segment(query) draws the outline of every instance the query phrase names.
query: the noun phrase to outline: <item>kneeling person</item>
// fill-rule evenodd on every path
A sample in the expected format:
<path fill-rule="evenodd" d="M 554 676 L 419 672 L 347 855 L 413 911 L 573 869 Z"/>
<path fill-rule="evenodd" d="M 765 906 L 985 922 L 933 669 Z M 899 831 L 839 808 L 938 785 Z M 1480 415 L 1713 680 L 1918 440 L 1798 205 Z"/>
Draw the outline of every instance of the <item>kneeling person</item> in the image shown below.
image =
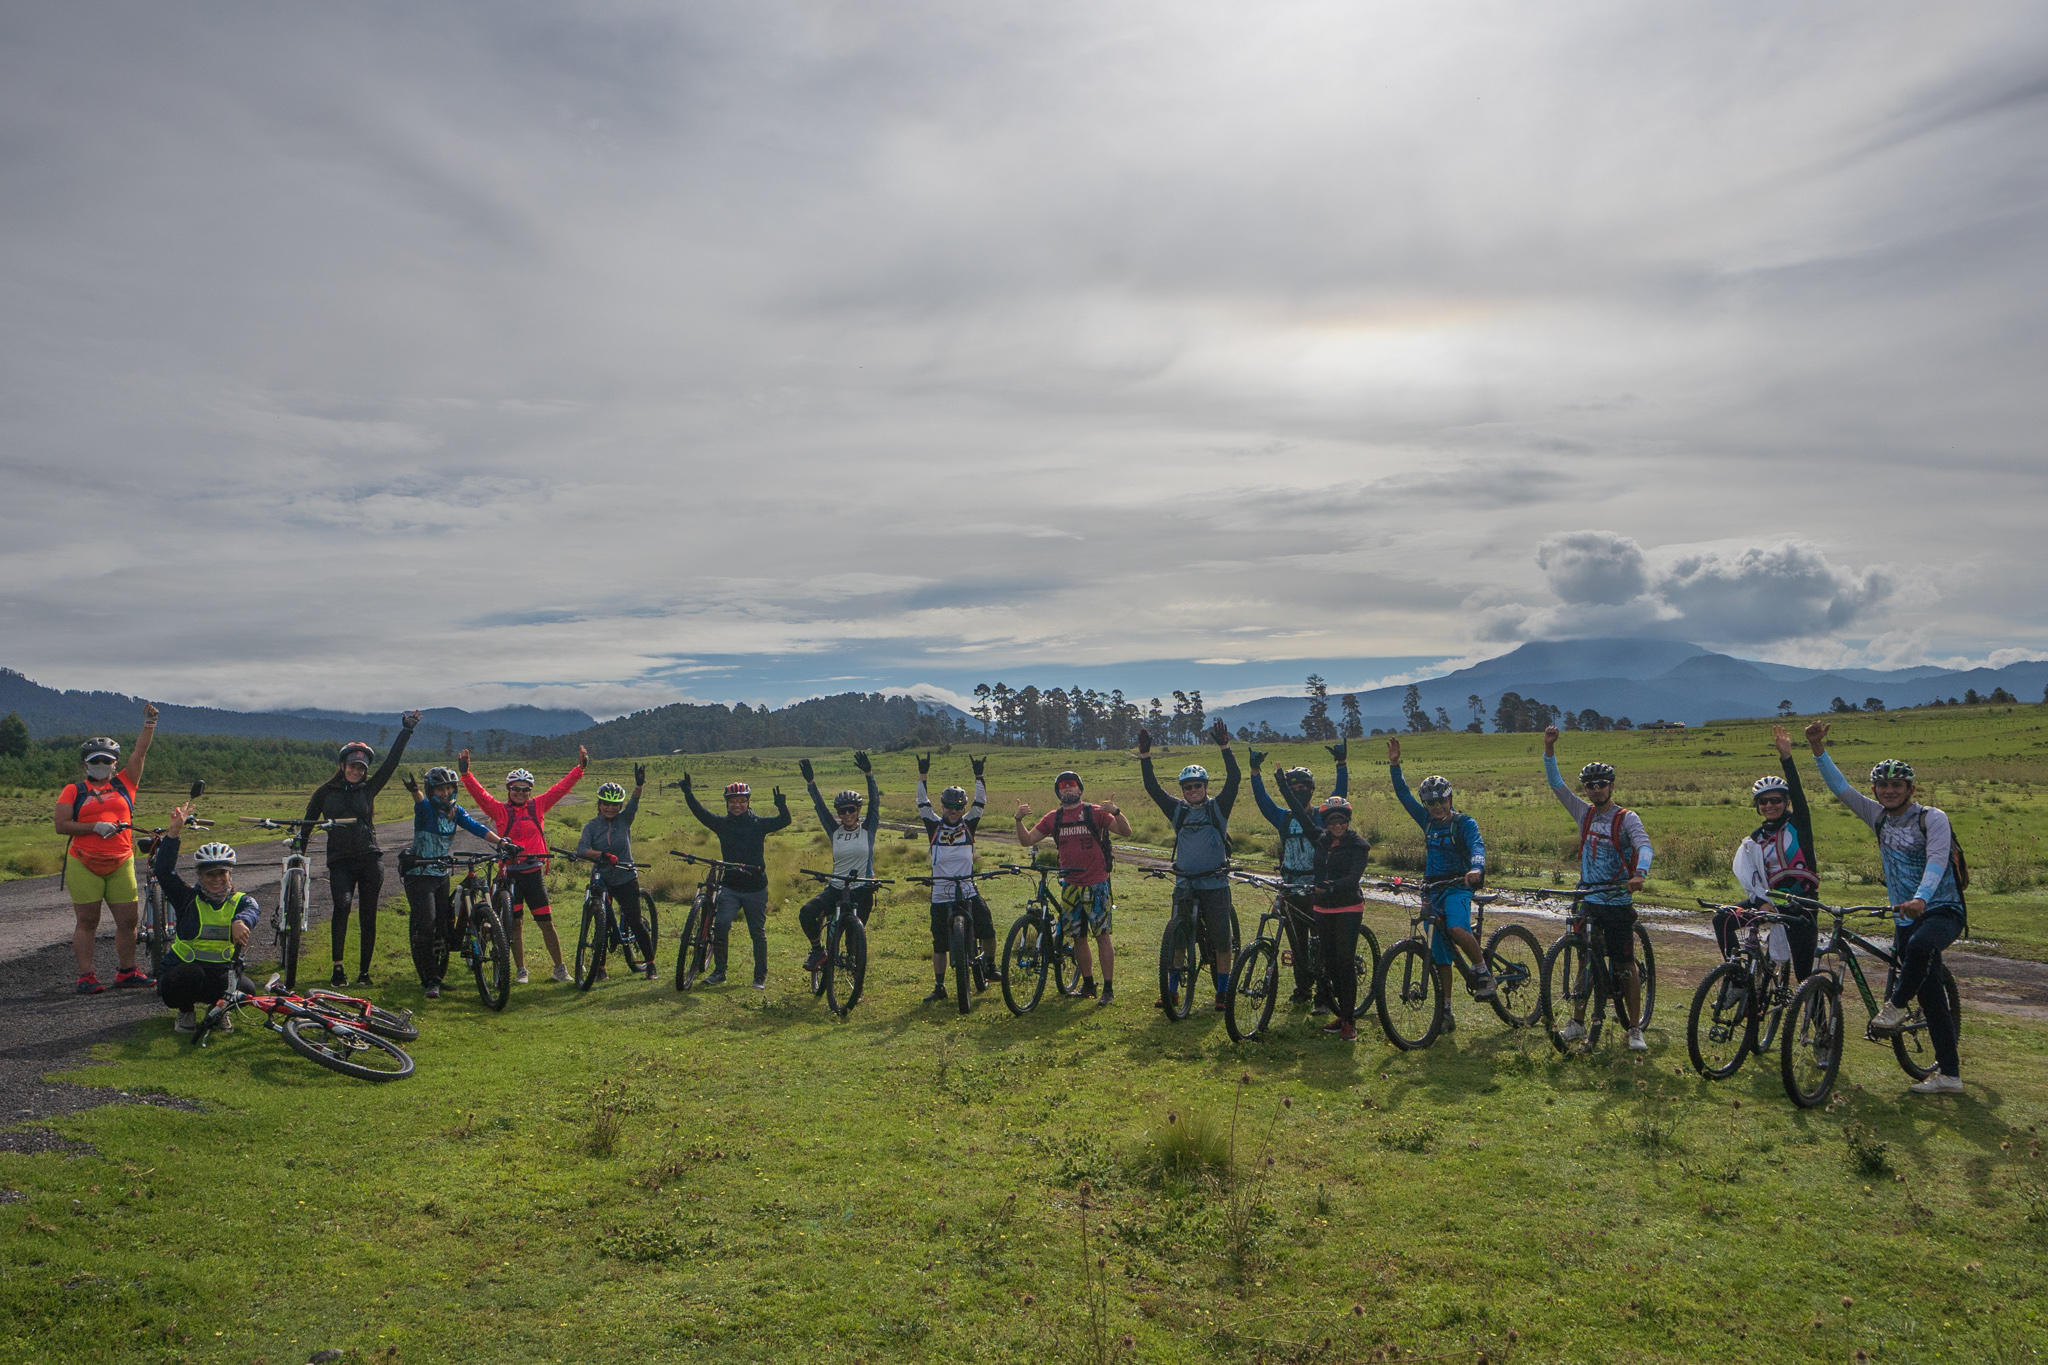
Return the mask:
<path fill-rule="evenodd" d="M 174 809 L 172 826 L 154 850 L 154 872 L 175 914 L 175 937 L 156 986 L 165 1005 L 178 1011 L 177 1033 L 196 1032 L 195 1006 L 217 1004 L 231 983 L 235 952 L 247 943 L 260 914 L 255 898 L 233 890 L 234 847 L 218 842 L 201 845 L 195 856 L 197 885 L 185 883 L 176 873 L 181 831 L 195 809 L 190 803 Z M 231 1021 L 223 1021 L 223 1031 L 232 1031 Z"/>

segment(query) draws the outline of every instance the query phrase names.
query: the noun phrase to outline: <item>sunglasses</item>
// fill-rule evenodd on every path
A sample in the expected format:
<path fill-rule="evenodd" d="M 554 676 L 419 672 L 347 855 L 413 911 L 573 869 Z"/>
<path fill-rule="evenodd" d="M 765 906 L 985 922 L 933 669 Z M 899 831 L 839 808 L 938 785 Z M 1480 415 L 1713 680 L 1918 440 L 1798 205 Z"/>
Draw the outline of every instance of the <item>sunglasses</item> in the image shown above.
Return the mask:
<path fill-rule="evenodd" d="M 531 793 L 532 789 L 530 786 L 521 785 L 509 787 L 507 789 L 510 794 L 519 795 L 526 795 Z"/>
<path fill-rule="evenodd" d="M 1587 788 L 1610 788 L 1614 784 L 1608 780 L 1595 780 L 1586 782 L 1582 785 Z"/>
<path fill-rule="evenodd" d="M 1781 795 L 1766 795 L 1757 798 L 1757 805 L 1775 804 L 1779 805 L 1786 804 L 1787 798 Z"/>

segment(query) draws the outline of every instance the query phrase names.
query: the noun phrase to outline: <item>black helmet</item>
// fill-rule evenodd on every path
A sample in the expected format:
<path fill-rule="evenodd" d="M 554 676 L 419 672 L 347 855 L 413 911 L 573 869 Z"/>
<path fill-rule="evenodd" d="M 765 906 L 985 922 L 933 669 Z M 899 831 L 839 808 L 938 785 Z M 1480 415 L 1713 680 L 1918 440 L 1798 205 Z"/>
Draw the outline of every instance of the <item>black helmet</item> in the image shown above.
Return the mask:
<path fill-rule="evenodd" d="M 352 761 L 352 756 L 363 763 L 366 767 L 371 765 L 375 758 L 375 751 L 372 746 L 365 742 L 359 740 L 348 742 L 341 746 L 338 755 L 338 761 L 343 767 Z"/>
<path fill-rule="evenodd" d="M 1617 772 L 1612 765 L 1602 762 L 1593 762 L 1585 765 L 1580 771 L 1579 778 L 1581 785 L 1594 782 L 1613 783 Z"/>
<path fill-rule="evenodd" d="M 964 810 L 968 803 L 968 795 L 964 788 L 957 786 L 949 786 L 941 792 L 941 803 L 944 808 L 950 810 Z"/>
<path fill-rule="evenodd" d="M 444 786 L 452 788 L 460 787 L 459 776 L 455 771 L 444 766 L 438 766 L 427 770 L 422 779 L 423 787 L 429 791 L 435 788 Z"/>
<path fill-rule="evenodd" d="M 834 811 L 859 810 L 864 803 L 864 796 L 860 793 L 850 789 L 838 791 L 834 798 L 833 803 Z"/>
<path fill-rule="evenodd" d="M 1314 776 L 1311 770 L 1303 766 L 1287 768 L 1281 775 L 1281 780 L 1291 786 L 1312 791 L 1314 786 Z"/>

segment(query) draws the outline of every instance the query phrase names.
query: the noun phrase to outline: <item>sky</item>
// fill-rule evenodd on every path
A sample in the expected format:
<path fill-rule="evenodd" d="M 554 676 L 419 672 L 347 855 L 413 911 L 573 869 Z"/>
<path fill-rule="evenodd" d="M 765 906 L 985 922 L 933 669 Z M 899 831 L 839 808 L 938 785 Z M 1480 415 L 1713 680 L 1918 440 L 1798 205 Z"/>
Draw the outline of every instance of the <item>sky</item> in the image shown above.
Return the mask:
<path fill-rule="evenodd" d="M 2048 472 L 2048 9 L 2038 4 L 1268 3 L 563 3 L 77 4 L 0 7 L 0 662 L 42 682 L 232 707 L 570 704 L 603 716 L 680 699 L 769 702 L 856 688 L 964 693 L 974 682 L 1202 687 L 1213 703 L 1295 688 L 1313 670 L 1344 690 L 1447 670 L 1539 638 L 1659 634 L 1784 663 L 1879 666 L 2048 656 L 2040 530 Z"/>

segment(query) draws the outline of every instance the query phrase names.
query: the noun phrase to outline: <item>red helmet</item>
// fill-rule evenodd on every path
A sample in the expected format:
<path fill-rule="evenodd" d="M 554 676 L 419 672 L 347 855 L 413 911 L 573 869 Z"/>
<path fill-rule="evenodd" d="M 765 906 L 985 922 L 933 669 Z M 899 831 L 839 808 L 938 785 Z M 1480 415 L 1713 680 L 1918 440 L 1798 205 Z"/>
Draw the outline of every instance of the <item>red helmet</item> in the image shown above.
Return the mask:
<path fill-rule="evenodd" d="M 1318 813 L 1326 817 L 1333 813 L 1340 813 L 1348 819 L 1352 815 L 1353 809 L 1352 805 L 1345 797 L 1332 794 L 1324 799 L 1318 809 Z"/>
<path fill-rule="evenodd" d="M 742 781 L 736 781 L 726 786 L 724 793 L 725 797 L 729 799 L 737 797 L 750 797 L 751 793 L 749 785 Z"/>

